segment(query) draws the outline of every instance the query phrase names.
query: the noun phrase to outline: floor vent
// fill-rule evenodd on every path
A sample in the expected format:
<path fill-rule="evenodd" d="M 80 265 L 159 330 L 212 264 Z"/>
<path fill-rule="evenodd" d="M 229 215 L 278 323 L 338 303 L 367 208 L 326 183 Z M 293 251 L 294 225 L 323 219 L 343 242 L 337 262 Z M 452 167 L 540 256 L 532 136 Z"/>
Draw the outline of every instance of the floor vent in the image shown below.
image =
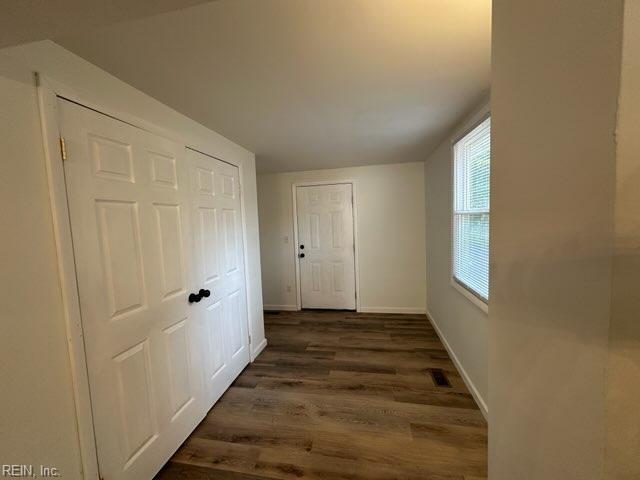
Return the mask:
<path fill-rule="evenodd" d="M 443 387 L 452 387 L 446 375 L 442 369 L 429 369 L 429 372 L 436 386 Z"/>

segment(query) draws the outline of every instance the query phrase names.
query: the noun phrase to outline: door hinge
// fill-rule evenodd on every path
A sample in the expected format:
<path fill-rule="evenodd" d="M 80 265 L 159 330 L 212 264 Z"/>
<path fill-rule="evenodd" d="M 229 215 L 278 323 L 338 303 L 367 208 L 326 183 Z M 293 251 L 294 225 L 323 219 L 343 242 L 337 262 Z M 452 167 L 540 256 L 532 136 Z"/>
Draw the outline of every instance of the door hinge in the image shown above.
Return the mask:
<path fill-rule="evenodd" d="M 251 344 L 252 338 L 251 339 L 251 334 L 248 335 L 249 344 Z"/>
<path fill-rule="evenodd" d="M 64 137 L 60 136 L 59 141 L 60 145 L 60 149 L 61 155 L 63 161 L 67 159 L 67 156 L 66 145 Z"/>

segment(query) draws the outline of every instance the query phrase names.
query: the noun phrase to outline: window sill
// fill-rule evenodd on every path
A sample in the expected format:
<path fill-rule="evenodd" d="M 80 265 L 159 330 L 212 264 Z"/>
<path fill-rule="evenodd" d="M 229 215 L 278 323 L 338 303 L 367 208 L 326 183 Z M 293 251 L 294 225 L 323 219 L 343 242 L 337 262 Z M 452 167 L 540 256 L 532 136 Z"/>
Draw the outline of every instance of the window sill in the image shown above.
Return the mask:
<path fill-rule="evenodd" d="M 452 278 L 450 280 L 450 285 L 478 308 L 488 315 L 488 304 L 483 301 L 476 296 L 461 285 Z"/>

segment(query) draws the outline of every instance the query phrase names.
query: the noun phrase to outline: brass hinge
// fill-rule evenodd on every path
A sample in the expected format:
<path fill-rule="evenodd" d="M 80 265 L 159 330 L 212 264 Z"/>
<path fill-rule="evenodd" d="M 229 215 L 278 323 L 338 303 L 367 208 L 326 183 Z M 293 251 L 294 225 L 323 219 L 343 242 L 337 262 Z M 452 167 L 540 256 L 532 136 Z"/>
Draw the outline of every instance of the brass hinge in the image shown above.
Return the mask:
<path fill-rule="evenodd" d="M 67 156 L 66 145 L 64 137 L 61 136 L 59 139 L 61 155 L 63 161 L 67 159 Z"/>

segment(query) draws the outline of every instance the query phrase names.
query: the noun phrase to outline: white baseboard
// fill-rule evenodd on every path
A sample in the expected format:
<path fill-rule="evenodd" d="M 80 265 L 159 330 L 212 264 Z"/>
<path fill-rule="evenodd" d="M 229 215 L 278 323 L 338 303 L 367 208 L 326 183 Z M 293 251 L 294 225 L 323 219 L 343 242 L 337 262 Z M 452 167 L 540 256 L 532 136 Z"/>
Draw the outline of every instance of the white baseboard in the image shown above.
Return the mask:
<path fill-rule="evenodd" d="M 255 349 L 253 349 L 251 356 L 251 361 L 253 362 L 264 349 L 267 345 L 267 339 L 265 338 L 259 343 Z"/>
<path fill-rule="evenodd" d="M 266 311 L 297 311 L 298 309 L 296 305 L 265 305 L 267 304 L 263 305 L 263 309 Z"/>
<path fill-rule="evenodd" d="M 448 342 L 446 338 L 438 326 L 434 318 L 427 309 L 426 314 L 429 320 L 448 353 L 454 364 L 461 375 L 461 377 L 477 403 L 484 418 L 488 421 L 488 406 L 484 399 L 480 394 L 475 385 L 460 362 L 458 358 Z"/>
<path fill-rule="evenodd" d="M 426 314 L 426 310 L 421 308 L 401 307 L 363 307 L 361 306 L 358 311 L 364 313 L 387 313 L 410 314 Z"/>
<path fill-rule="evenodd" d="M 423 308 L 401 307 L 362 307 L 358 308 L 358 312 L 367 313 L 387 313 L 410 314 L 427 314 L 426 310 Z M 262 308 L 266 311 L 298 311 L 297 305 L 273 305 L 265 304 Z"/>

